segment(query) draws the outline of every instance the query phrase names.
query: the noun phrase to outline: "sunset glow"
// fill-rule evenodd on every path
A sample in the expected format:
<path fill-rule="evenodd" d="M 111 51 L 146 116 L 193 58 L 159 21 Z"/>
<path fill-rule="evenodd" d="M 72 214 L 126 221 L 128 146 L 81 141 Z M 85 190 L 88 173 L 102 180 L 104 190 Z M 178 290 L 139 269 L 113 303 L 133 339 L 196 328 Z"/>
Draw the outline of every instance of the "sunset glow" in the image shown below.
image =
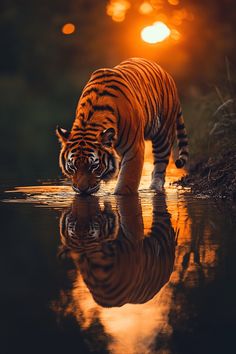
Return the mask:
<path fill-rule="evenodd" d="M 153 44 L 164 41 L 169 36 L 171 32 L 167 25 L 162 22 L 155 22 L 153 25 L 145 27 L 141 32 L 141 37 L 143 41 L 148 43 Z"/>

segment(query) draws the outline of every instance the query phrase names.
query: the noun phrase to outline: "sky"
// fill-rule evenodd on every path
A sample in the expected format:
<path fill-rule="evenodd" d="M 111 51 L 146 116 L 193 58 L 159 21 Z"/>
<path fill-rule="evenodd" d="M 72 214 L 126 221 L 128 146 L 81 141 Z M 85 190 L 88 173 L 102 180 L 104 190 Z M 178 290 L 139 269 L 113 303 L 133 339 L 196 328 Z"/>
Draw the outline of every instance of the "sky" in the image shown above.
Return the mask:
<path fill-rule="evenodd" d="M 235 1 L 231 0 L 216 1 L 210 0 L 187 1 L 175 0 L 134 1 L 122 0 L 98 1 L 72 0 L 64 1 L 60 0 L 12 1 L 7 0 L 2 3 L 1 27 L 4 33 L 3 43 L 4 52 L 1 58 L 1 74 L 20 74 L 33 83 L 40 86 L 56 79 L 59 75 L 72 76 L 79 74 L 82 82 L 86 81 L 88 74 L 96 68 L 115 65 L 128 57 L 139 56 L 153 59 L 175 74 L 181 80 L 204 82 L 204 75 L 211 80 L 217 75 L 216 71 L 223 71 L 225 57 L 227 56 L 231 62 L 235 63 L 235 47 L 234 40 L 235 36 L 236 10 Z M 160 20 L 167 24 L 172 31 L 172 35 L 164 41 L 156 44 L 145 43 L 141 38 L 140 34 L 142 29 Z M 63 26 L 68 23 L 72 23 L 75 27 L 74 33 L 66 35 L 62 33 Z M 151 5 L 152 11 L 147 13 L 141 13 L 141 6 L 145 3 Z"/>

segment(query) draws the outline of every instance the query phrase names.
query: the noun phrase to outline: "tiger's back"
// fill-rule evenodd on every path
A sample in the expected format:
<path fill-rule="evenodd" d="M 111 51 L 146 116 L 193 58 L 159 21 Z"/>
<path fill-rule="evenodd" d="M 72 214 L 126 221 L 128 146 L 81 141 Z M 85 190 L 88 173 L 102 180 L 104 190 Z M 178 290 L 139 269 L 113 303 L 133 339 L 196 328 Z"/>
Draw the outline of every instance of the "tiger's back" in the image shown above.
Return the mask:
<path fill-rule="evenodd" d="M 137 109 L 138 113 L 134 119 L 141 119 L 144 126 L 144 135 L 145 139 L 151 140 L 157 133 L 161 126 L 167 124 L 173 110 L 179 111 L 180 107 L 175 84 L 171 76 L 160 67 L 160 66 L 153 62 L 138 58 L 133 58 L 123 62 L 115 68 L 123 73 L 123 74 L 131 84 L 131 90 L 138 106 Z M 132 112 L 136 114 L 137 112 Z"/>
<path fill-rule="evenodd" d="M 93 181 L 85 188 L 88 193 L 92 192 L 102 179 L 108 180 L 118 173 L 118 160 L 121 160 L 119 177 L 115 193 L 120 194 L 128 194 L 137 192 L 141 176 L 144 157 L 144 139 L 150 139 L 153 145 L 154 165 L 151 188 L 160 190 L 163 186 L 166 168 L 168 163 L 171 150 L 177 132 L 179 151 L 179 157 L 176 163 L 177 167 L 183 167 L 188 157 L 188 142 L 176 86 L 171 76 L 155 63 L 144 59 L 132 58 L 116 66 L 112 69 L 100 69 L 94 72 L 84 89 L 78 104 L 75 121 L 66 140 L 67 149 L 62 146 L 61 159 L 61 166 L 66 175 L 75 172 L 72 178 L 76 191 L 81 192 L 81 181 Z M 66 166 L 66 161 L 70 161 L 71 167 Z M 64 142 L 59 130 L 58 135 Z"/>

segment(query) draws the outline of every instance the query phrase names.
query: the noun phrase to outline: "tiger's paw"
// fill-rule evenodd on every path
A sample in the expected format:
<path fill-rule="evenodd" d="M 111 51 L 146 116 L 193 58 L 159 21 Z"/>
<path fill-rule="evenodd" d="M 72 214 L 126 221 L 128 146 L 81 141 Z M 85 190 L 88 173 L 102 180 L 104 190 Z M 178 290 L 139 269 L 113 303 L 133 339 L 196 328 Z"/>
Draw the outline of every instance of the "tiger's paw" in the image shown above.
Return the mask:
<path fill-rule="evenodd" d="M 151 184 L 149 188 L 152 190 L 159 191 L 163 191 L 164 189 L 164 180 L 160 178 L 157 178 L 153 179 Z"/>

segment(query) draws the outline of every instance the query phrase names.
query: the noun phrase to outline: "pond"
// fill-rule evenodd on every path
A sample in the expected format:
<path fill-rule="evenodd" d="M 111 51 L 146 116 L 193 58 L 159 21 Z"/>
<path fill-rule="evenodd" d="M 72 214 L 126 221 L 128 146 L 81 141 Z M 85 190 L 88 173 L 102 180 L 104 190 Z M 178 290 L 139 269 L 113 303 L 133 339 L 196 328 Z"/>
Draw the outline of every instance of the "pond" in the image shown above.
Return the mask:
<path fill-rule="evenodd" d="M 139 195 L 124 197 L 112 195 L 115 181 L 103 186 L 96 195 L 87 197 L 76 196 L 69 185 L 61 181 L 45 181 L 24 187 L 10 186 L 2 188 L 1 202 L 1 353 L 63 353 L 67 352 L 86 353 L 136 354 L 171 353 L 221 353 L 233 350 L 235 341 L 236 289 L 236 245 L 235 222 L 223 202 L 216 202 L 203 196 L 193 197 L 189 191 L 179 189 L 171 183 L 180 176 L 172 163 L 168 169 L 164 193 L 152 193 L 148 189 L 152 164 L 146 160 Z"/>

